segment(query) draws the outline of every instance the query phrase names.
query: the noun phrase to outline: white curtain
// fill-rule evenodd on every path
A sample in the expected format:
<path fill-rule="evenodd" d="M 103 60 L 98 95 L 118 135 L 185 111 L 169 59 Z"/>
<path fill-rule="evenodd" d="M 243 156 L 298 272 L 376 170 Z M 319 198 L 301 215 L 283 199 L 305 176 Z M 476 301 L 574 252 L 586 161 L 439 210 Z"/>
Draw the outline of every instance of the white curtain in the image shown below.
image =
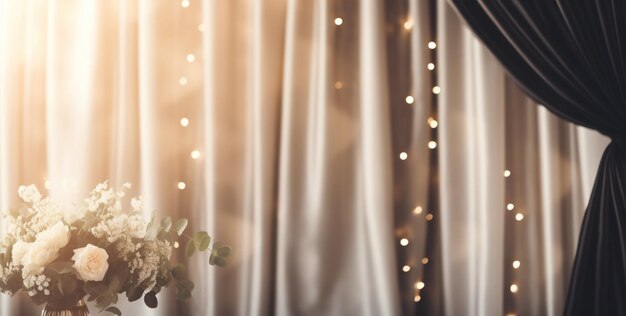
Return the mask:
<path fill-rule="evenodd" d="M 224 269 L 209 267 L 206 258 L 193 261 L 194 297 L 188 304 L 171 300 L 173 292 L 160 293 L 161 306 L 152 312 L 138 304 L 120 304 L 126 315 L 397 315 L 399 311 L 393 229 L 390 134 L 383 5 L 380 1 L 262 1 L 191 1 L 0 0 L 0 187 L 2 208 L 16 207 L 17 185 L 33 183 L 43 188 L 46 182 L 52 195 L 69 200 L 81 198 L 93 185 L 108 178 L 115 186 L 127 181 L 135 184 L 134 193 L 144 195 L 147 211 L 192 218 L 192 229 L 204 229 L 235 249 L 231 263 Z M 36 312 L 27 303 L 3 299 L 2 315 L 31 315 Z M 195 149 L 200 153 L 198 160 L 190 157 Z M 335 23 L 335 17 L 343 17 L 343 24 Z"/>
<path fill-rule="evenodd" d="M 506 75 L 504 70 L 444 1 L 438 1 L 439 64 L 441 93 L 440 102 L 440 136 L 442 263 L 445 310 L 447 315 L 561 315 L 576 247 L 580 226 L 599 160 L 608 139 L 594 132 L 564 122 L 529 100 Z"/>

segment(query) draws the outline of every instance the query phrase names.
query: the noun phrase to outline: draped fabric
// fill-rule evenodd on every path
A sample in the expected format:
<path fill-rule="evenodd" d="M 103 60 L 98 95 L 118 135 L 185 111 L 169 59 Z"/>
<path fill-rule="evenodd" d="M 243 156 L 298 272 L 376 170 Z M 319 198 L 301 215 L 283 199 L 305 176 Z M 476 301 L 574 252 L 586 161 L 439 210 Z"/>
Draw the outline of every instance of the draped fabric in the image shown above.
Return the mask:
<path fill-rule="evenodd" d="M 623 299 L 626 294 L 626 239 L 623 234 L 626 208 L 626 188 L 622 183 L 626 166 L 624 141 L 626 112 L 626 83 L 624 70 L 625 56 L 623 52 L 626 35 L 625 21 L 621 18 L 626 11 L 626 5 L 618 1 L 585 1 L 581 2 L 545 1 L 460 1 L 451 1 L 470 26 L 511 75 L 531 97 L 554 113 L 574 123 L 594 129 L 610 137 L 613 141 L 604 152 L 583 222 L 564 311 L 568 315 L 617 315 L 626 313 L 626 306 Z"/>

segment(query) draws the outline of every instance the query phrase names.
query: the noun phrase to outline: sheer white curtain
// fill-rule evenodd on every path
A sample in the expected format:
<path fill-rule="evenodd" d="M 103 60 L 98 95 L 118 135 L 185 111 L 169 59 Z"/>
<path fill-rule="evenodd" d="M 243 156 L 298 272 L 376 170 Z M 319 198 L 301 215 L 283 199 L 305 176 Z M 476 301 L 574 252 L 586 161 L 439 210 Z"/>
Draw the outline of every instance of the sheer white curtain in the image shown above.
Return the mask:
<path fill-rule="evenodd" d="M 17 185 L 33 183 L 42 188 L 47 179 L 51 194 L 69 200 L 79 198 L 96 183 L 110 178 L 112 184 L 134 182 L 134 193 L 144 195 L 147 211 L 192 218 L 193 229 L 204 229 L 235 248 L 231 263 L 225 269 L 209 268 L 206 259 L 194 259 L 192 274 L 197 286 L 191 303 L 176 303 L 171 292 L 160 293 L 161 307 L 153 312 L 140 305 L 121 304 L 126 315 L 397 315 L 399 309 L 393 241 L 390 140 L 382 2 L 372 0 L 347 2 L 342 6 L 333 1 L 216 1 L 212 0 L 168 1 L 83 1 L 0 1 L 0 187 L 2 208 L 15 207 Z M 29 304 L 3 299 L 2 315 L 34 314 Z M 344 17 L 341 27 L 333 22 L 336 15 Z M 200 152 L 198 160 L 189 157 L 193 149 Z M 339 80 L 344 84 L 339 90 L 334 82 Z"/>
<path fill-rule="evenodd" d="M 447 315 L 561 315 L 582 218 L 602 151 L 608 140 L 597 133 L 563 122 L 527 98 L 505 74 L 504 70 L 475 37 L 445 1 L 438 1 L 439 64 L 441 93 L 440 104 L 441 219 L 445 310 Z M 504 177 L 504 170 L 510 170 L 510 176 Z M 519 268 L 512 266 L 519 260 Z"/>

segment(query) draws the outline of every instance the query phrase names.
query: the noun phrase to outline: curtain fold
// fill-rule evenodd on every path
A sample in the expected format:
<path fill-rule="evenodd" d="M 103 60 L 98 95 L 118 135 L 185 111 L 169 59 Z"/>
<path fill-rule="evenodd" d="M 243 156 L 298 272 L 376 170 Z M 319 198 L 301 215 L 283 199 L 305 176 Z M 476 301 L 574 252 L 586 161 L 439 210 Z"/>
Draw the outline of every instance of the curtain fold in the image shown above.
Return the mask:
<path fill-rule="evenodd" d="M 625 192 L 620 180 L 626 162 L 623 158 L 624 120 L 626 116 L 625 105 L 624 55 L 622 46 L 626 38 L 624 20 L 619 18 L 626 12 L 626 6 L 618 1 L 585 1 L 577 4 L 558 1 L 451 1 L 471 27 L 526 92 L 551 111 L 571 122 L 594 129 L 612 138 L 612 144 L 605 150 L 583 222 L 564 312 L 568 315 L 589 315 L 620 314 L 625 311 L 621 298 L 626 294 L 625 255 L 622 213 L 625 208 L 624 196 Z"/>

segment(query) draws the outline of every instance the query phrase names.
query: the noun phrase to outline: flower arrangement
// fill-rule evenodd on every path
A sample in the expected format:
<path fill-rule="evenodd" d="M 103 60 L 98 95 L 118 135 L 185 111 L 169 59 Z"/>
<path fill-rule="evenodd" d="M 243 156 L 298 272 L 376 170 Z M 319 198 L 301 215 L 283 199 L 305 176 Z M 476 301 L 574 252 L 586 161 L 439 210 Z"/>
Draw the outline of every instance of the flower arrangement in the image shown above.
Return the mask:
<path fill-rule="evenodd" d="M 34 185 L 19 187 L 18 194 L 28 207 L 5 214 L 6 229 L 0 241 L 0 291 L 10 295 L 25 291 L 34 303 L 69 307 L 83 299 L 94 301 L 97 308 L 121 316 L 121 312 L 115 305 L 119 294 L 125 293 L 129 301 L 135 301 L 143 297 L 146 305 L 154 309 L 158 306 L 157 293 L 175 281 L 177 299 L 189 299 L 195 284 L 185 277 L 185 265 L 171 262 L 173 248 L 179 248 L 179 238 L 187 239 L 185 250 L 187 257 L 191 257 L 196 251 L 207 251 L 210 255 L 209 261 L 211 265 L 224 266 L 231 251 L 230 247 L 211 242 L 210 234 L 202 231 L 189 236 L 184 233 L 189 220 L 182 218 L 174 222 L 167 216 L 158 222 L 154 216 L 147 222 L 143 216 L 143 205 L 141 197 L 132 199 L 128 211 L 122 208 L 122 199 L 131 184 L 126 184 L 116 191 L 105 182 L 98 185 L 89 195 L 82 206 L 69 209 L 62 204 L 42 195 Z"/>

